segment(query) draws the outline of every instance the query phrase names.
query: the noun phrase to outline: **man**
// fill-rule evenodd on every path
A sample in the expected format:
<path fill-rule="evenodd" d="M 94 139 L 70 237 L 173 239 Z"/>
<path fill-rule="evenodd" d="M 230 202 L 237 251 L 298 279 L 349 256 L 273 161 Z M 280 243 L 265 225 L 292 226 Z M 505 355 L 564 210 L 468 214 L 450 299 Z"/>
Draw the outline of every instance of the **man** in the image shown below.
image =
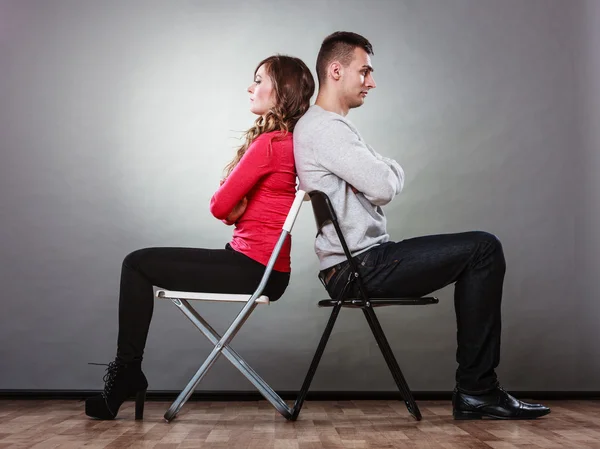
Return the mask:
<path fill-rule="evenodd" d="M 450 284 L 455 283 L 455 303 L 458 331 L 456 386 L 453 396 L 453 414 L 456 419 L 479 419 L 483 417 L 509 419 L 532 419 L 548 414 L 550 408 L 537 404 L 528 404 L 515 399 L 500 387 L 495 371 L 499 363 L 501 324 L 501 301 L 505 267 L 505 261 L 501 244 L 494 235 L 484 232 L 472 232 L 427 236 L 395 242 L 390 241 L 386 229 L 386 218 L 381 207 L 390 202 L 403 188 L 404 173 L 398 162 L 380 155 L 364 142 L 355 126 L 345 118 L 350 109 L 362 106 L 370 90 L 376 87 L 371 61 L 372 47 L 367 38 L 351 32 L 336 32 L 324 39 L 317 59 L 318 93 L 316 102 L 297 124 L 294 133 L 294 154 L 301 189 L 306 191 L 319 190 L 327 194 L 331 200 L 352 255 L 358 263 L 368 291 L 375 297 L 423 296 Z M 320 260 L 321 276 L 332 298 L 337 297 L 347 281 L 349 267 L 332 225 L 327 225 L 317 239 L 314 246 Z"/>

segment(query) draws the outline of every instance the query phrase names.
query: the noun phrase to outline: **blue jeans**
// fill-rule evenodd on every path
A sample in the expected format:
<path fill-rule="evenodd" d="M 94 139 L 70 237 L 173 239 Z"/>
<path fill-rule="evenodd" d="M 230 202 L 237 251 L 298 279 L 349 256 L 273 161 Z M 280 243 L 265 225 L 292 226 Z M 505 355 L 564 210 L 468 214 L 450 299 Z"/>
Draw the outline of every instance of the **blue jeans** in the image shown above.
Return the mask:
<path fill-rule="evenodd" d="M 405 297 L 417 297 L 427 295 L 450 284 L 455 283 L 454 299 L 457 325 L 457 362 L 456 381 L 459 389 L 467 393 L 483 393 L 494 389 L 498 384 L 495 370 L 499 363 L 501 332 L 501 302 L 504 276 L 506 267 L 501 243 L 493 234 L 478 231 L 453 234 L 433 235 L 409 239 L 398 242 L 387 242 L 354 257 L 369 295 L 374 298 Z M 331 298 L 337 298 L 347 282 L 350 269 L 348 261 L 321 271 L 320 277 L 326 280 L 326 287 Z M 349 292 L 350 297 L 358 297 L 358 290 L 355 284 Z"/>

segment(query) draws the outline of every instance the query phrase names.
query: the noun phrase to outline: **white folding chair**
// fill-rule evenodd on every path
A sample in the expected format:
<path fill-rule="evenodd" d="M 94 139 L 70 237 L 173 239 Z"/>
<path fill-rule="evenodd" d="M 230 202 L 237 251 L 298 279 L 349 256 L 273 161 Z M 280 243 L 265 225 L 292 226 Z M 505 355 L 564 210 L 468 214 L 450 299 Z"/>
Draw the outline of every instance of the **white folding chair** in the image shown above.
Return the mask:
<path fill-rule="evenodd" d="M 251 296 L 244 294 L 227 294 L 205 293 L 157 290 L 156 297 L 160 299 L 170 299 L 184 314 L 215 346 L 212 351 L 181 393 L 163 416 L 168 423 L 175 417 L 221 353 L 235 366 L 286 419 L 292 419 L 293 411 L 281 398 L 229 345 L 231 341 L 258 304 L 269 304 L 269 298 L 262 294 L 286 238 L 290 234 L 301 207 L 303 201 L 308 198 L 304 191 L 298 190 L 295 199 L 284 224 L 278 241 L 275 246 L 258 287 Z M 189 303 L 189 300 L 224 302 L 240 302 L 245 304 L 239 313 L 222 337 L 211 327 Z"/>

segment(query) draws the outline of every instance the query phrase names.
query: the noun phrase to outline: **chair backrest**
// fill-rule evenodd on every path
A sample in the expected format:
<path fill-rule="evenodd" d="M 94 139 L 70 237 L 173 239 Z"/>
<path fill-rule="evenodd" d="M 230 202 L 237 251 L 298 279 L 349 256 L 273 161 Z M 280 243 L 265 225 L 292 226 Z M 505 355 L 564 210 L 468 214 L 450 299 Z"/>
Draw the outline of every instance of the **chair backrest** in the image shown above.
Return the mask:
<path fill-rule="evenodd" d="M 358 281 L 360 290 L 363 290 L 366 296 L 366 290 L 358 272 L 358 267 L 349 250 L 338 221 L 337 216 L 329 198 L 324 192 L 315 190 L 308 193 L 310 198 L 317 227 L 317 236 L 322 233 L 322 228 L 326 225 L 330 223 L 333 225 L 340 243 L 344 251 L 346 257 L 354 274 L 354 279 Z"/>
<path fill-rule="evenodd" d="M 282 231 L 270 257 L 260 283 L 252 298 L 257 297 L 261 295 L 267 283 L 281 249 L 287 237 L 291 232 L 294 225 L 302 204 L 307 194 L 301 190 L 297 190 L 294 201 L 289 211 L 283 226 Z"/>
<path fill-rule="evenodd" d="M 303 201 L 305 201 L 307 196 L 305 192 L 301 190 L 297 190 L 294 201 L 289 211 L 286 219 L 283 226 L 283 230 L 288 231 L 286 232 L 291 233 L 293 226 L 298 215 Z"/>

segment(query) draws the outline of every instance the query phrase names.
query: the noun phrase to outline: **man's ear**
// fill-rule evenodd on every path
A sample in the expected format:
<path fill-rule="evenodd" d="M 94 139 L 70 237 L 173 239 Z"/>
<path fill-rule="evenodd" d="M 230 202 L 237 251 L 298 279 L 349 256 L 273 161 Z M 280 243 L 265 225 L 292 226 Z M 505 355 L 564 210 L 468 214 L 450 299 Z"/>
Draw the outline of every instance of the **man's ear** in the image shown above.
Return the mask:
<path fill-rule="evenodd" d="M 343 72 L 343 68 L 341 64 L 337 61 L 333 61 L 329 66 L 329 76 L 333 79 L 337 81 L 341 78 Z"/>

